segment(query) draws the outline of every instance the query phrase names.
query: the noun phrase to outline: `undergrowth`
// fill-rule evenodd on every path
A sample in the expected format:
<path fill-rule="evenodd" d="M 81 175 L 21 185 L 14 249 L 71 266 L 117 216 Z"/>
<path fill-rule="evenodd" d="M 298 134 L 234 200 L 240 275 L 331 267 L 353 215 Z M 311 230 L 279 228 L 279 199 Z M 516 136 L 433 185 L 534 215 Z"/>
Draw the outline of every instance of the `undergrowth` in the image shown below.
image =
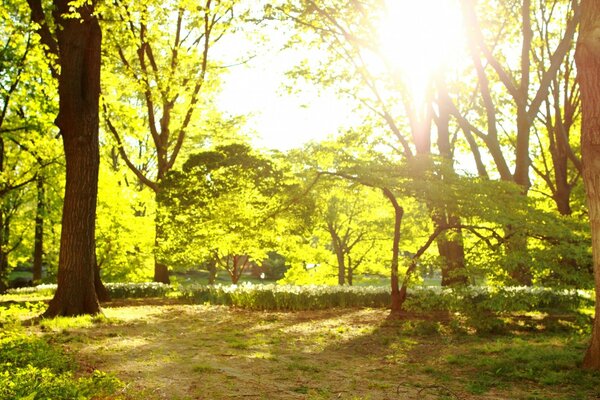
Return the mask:
<path fill-rule="evenodd" d="M 24 305 L 11 305 L 7 307 L 0 306 L 0 324 L 2 328 L 0 335 L 0 399 L 41 400 L 49 399 L 58 400 L 71 400 L 100 399 L 114 394 L 121 385 L 120 381 L 112 376 L 96 370 L 87 375 L 81 376 L 76 376 L 77 366 L 74 361 L 57 347 L 48 342 L 44 337 L 29 334 L 22 325 L 20 320 L 25 317 L 30 317 L 44 306 L 40 304 L 25 303 Z"/>

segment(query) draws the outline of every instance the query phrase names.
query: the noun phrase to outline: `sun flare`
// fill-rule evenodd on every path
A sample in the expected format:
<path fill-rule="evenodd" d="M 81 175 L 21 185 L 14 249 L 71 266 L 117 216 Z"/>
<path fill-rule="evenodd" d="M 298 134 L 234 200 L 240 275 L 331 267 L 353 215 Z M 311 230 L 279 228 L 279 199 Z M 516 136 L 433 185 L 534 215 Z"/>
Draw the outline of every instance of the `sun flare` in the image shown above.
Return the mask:
<path fill-rule="evenodd" d="M 456 66 L 458 58 L 462 52 L 464 40 L 464 35 L 462 18 L 457 0 L 385 0 L 385 13 L 381 21 L 379 30 L 380 50 L 388 67 L 398 74 L 411 94 L 415 103 L 419 104 L 424 102 L 428 86 L 437 74 Z"/>

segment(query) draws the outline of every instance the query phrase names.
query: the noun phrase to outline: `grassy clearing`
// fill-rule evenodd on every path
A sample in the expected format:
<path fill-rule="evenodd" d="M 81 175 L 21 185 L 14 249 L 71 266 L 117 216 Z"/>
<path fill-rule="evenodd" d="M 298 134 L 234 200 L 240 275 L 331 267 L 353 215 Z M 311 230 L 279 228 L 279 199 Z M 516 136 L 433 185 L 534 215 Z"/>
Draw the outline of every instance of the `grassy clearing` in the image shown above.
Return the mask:
<path fill-rule="evenodd" d="M 454 323 L 427 320 L 386 321 L 387 311 L 372 309 L 339 309 L 297 312 L 262 312 L 236 309 L 220 306 L 174 304 L 166 301 L 160 304 L 148 305 L 138 301 L 122 301 L 107 304 L 102 318 L 60 319 L 29 328 L 30 332 L 44 335 L 52 345 L 75 357 L 80 371 L 103 371 L 114 374 L 126 385 L 110 398 L 137 400 L 146 399 L 372 399 L 594 399 L 600 397 L 600 375 L 578 369 L 587 336 L 566 331 L 546 332 L 525 329 L 504 335 L 480 336 L 469 333 Z"/>

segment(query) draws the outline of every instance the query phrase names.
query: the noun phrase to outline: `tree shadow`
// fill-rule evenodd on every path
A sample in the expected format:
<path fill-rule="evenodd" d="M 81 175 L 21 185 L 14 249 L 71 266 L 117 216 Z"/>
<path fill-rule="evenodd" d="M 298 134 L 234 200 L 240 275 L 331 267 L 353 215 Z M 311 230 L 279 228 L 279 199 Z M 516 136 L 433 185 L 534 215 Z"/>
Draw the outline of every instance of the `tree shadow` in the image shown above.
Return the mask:
<path fill-rule="evenodd" d="M 113 372 L 128 384 L 122 396 L 133 399 L 141 393 L 148 399 L 221 399 L 249 398 L 280 399 L 387 399 L 472 398 L 463 378 L 446 360 L 458 350 L 490 339 L 456 328 L 454 321 L 445 315 L 434 318 L 430 315 L 406 315 L 400 320 L 386 320 L 389 311 L 368 309 L 338 309 L 302 312 L 262 312 L 218 306 L 188 305 L 166 301 L 136 302 L 128 301 L 105 305 L 106 321 L 89 328 L 77 328 L 54 334 L 54 341 L 72 352 L 85 368 Z"/>

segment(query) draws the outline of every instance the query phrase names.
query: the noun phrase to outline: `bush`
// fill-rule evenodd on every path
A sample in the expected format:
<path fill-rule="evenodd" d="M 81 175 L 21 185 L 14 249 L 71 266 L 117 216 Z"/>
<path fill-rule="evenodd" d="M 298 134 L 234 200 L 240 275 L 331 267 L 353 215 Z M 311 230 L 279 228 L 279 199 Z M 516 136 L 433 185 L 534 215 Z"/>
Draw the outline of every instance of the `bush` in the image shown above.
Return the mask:
<path fill-rule="evenodd" d="M 147 282 L 143 283 L 109 283 L 105 284 L 111 298 L 115 299 L 134 298 L 140 298 L 163 297 L 172 292 L 173 288 L 169 285 L 155 282 Z"/>
<path fill-rule="evenodd" d="M 387 307 L 390 303 L 390 290 L 382 287 L 317 286 L 302 286 L 267 284 L 261 285 L 243 284 L 230 286 L 220 285 L 195 285 L 182 289 L 180 297 L 196 303 L 207 303 L 221 305 L 227 305 L 256 310 L 279 310 L 292 311 L 325 309 L 335 307 Z"/>
<path fill-rule="evenodd" d="M 131 298 L 163 297 L 174 290 L 171 286 L 166 284 L 153 282 L 147 282 L 145 283 L 109 283 L 105 284 L 111 298 L 118 299 Z M 15 295 L 24 294 L 33 294 L 41 296 L 46 296 L 53 295 L 56 290 L 57 286 L 56 284 L 45 284 L 32 287 L 27 287 L 15 289 L 9 289 L 6 293 Z"/>

